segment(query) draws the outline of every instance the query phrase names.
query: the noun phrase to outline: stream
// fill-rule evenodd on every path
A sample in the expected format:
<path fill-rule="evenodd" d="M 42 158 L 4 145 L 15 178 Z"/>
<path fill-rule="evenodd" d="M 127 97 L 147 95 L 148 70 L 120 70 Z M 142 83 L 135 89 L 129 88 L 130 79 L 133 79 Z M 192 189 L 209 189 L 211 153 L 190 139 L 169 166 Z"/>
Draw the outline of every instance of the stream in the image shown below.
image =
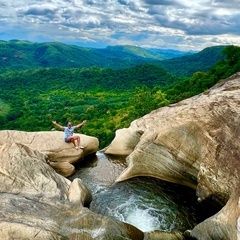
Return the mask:
<path fill-rule="evenodd" d="M 183 231 L 193 228 L 197 224 L 218 211 L 219 207 L 209 203 L 202 205 L 197 202 L 195 191 L 184 186 L 170 183 L 157 179 L 149 177 L 139 177 L 115 184 L 116 179 L 127 166 L 124 158 L 118 158 L 114 156 L 108 156 L 99 151 L 96 155 L 84 160 L 78 167 L 76 173 L 68 179 L 80 178 L 92 193 L 93 199 L 90 205 L 90 210 L 96 213 L 106 216 L 111 216 L 116 219 L 130 224 L 145 232 L 159 230 L 168 232 Z"/>

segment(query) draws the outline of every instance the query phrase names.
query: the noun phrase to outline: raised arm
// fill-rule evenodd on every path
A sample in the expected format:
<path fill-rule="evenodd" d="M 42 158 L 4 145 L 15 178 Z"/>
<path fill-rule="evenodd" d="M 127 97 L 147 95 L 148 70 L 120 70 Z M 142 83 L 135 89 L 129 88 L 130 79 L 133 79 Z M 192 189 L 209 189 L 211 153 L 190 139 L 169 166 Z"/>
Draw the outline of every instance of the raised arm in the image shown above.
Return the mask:
<path fill-rule="evenodd" d="M 64 127 L 59 124 L 55 121 L 52 121 L 53 124 L 62 130 L 64 130 Z"/>
<path fill-rule="evenodd" d="M 85 123 L 86 125 L 87 120 L 84 120 L 83 122 L 75 126 L 75 130 L 76 129 L 84 125 Z"/>

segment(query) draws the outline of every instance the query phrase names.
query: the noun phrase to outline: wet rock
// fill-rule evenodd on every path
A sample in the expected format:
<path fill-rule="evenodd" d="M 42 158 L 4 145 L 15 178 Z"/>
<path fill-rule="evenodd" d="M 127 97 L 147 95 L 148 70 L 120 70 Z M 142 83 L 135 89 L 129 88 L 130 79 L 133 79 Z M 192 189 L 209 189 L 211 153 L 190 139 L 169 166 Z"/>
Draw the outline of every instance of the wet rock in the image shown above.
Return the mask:
<path fill-rule="evenodd" d="M 76 204 L 80 204 L 84 206 L 89 206 L 92 200 L 92 196 L 91 193 L 79 178 L 75 178 L 77 179 L 74 179 L 69 188 L 68 194 L 68 198 L 70 202 L 72 202 Z"/>

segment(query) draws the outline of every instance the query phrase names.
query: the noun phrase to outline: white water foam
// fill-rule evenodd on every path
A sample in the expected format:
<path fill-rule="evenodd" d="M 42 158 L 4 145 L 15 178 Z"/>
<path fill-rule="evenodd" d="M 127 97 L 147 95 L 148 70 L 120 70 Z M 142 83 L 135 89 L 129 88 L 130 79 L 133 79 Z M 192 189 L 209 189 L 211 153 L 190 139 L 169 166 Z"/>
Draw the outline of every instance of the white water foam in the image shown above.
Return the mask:
<path fill-rule="evenodd" d="M 117 208 L 113 209 L 108 209 L 108 213 L 113 216 L 117 219 L 124 222 L 128 223 L 136 227 L 142 231 L 144 232 L 148 232 L 161 229 L 166 229 L 170 231 L 174 228 L 174 221 L 170 224 L 166 218 L 166 214 L 171 212 L 167 209 L 162 209 L 160 210 L 150 206 L 150 205 L 141 202 L 140 203 L 138 198 L 131 196 L 127 202 L 120 204 Z M 172 216 L 172 220 L 175 217 L 177 216 Z"/>
<path fill-rule="evenodd" d="M 126 218 L 126 222 L 136 227 L 142 231 L 145 232 L 149 232 L 158 229 L 160 224 L 158 218 L 154 217 L 148 213 L 150 212 L 146 210 L 137 209 L 136 211 L 129 213 L 129 214 Z"/>

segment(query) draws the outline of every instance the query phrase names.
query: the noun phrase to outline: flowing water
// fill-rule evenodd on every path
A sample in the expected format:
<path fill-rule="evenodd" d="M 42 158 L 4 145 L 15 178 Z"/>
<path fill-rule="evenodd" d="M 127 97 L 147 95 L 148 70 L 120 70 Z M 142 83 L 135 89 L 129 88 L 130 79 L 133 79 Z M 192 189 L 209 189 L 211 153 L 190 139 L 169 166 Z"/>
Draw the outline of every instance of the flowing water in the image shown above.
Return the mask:
<path fill-rule="evenodd" d="M 81 179 L 84 183 L 92 192 L 93 198 L 90 208 L 93 212 L 107 216 L 111 216 L 118 220 L 128 223 L 138 228 L 144 232 L 159 230 L 170 232 L 177 231 L 184 231 L 193 227 L 199 222 L 215 211 L 212 206 L 201 206 L 196 200 L 195 191 L 186 187 L 173 184 L 149 177 L 139 177 L 115 184 L 115 180 L 126 167 L 125 159 L 107 156 L 101 152 L 97 152 L 96 156 L 81 163 L 75 175 L 70 178 L 70 181 L 77 177 Z"/>

